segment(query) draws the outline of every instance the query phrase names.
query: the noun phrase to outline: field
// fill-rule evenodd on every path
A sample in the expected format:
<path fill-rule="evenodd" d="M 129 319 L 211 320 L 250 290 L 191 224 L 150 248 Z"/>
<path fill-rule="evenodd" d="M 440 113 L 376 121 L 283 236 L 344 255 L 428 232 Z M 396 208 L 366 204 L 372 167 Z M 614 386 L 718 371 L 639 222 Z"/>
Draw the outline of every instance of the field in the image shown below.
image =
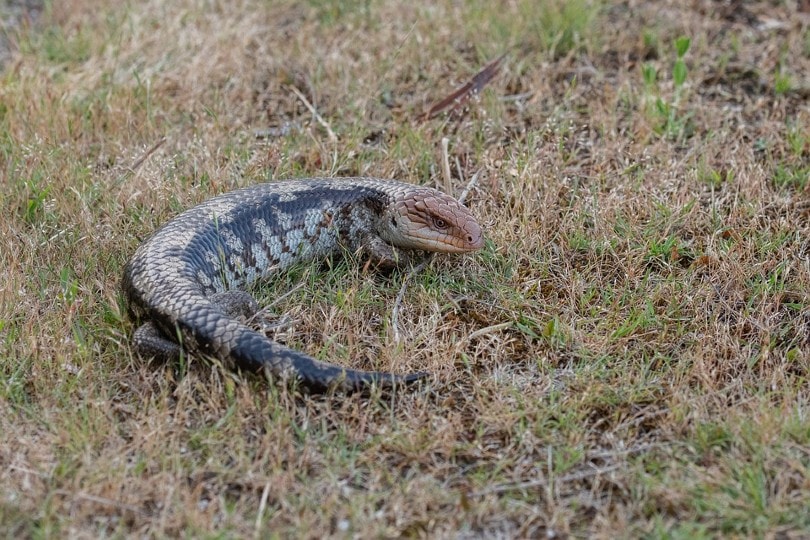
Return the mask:
<path fill-rule="evenodd" d="M 54 2 L 4 0 L 0 16 L 0 529 L 6 537 L 375 537 L 808 538 L 810 529 L 810 2 L 528 0 L 388 2 L 383 0 Z M 470 185 L 466 203 L 486 229 L 486 248 L 468 256 L 436 256 L 422 269 L 379 276 L 352 260 L 302 265 L 253 291 L 264 306 L 268 336 L 319 358 L 352 368 L 432 373 L 426 384 L 388 394 L 311 396 L 258 376 L 234 373 L 199 357 L 177 365 L 150 363 L 134 354 L 128 342 L 133 329 L 119 289 L 122 266 L 144 237 L 184 208 L 235 187 L 296 176 L 386 176 L 459 194 Z M 478 91 L 431 114 L 431 108 L 470 80 Z"/>

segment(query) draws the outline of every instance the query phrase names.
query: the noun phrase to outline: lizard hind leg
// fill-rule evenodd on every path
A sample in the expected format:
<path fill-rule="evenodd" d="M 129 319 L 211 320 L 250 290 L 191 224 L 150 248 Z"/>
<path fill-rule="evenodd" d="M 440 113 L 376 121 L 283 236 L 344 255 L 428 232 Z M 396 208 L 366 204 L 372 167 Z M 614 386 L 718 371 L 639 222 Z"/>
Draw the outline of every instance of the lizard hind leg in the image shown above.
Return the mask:
<path fill-rule="evenodd" d="M 258 304 L 254 298 L 247 292 L 242 290 L 235 289 L 213 294 L 209 298 L 213 304 L 218 306 L 228 317 L 249 319 L 254 316 L 260 309 Z"/>
<path fill-rule="evenodd" d="M 160 362 L 170 362 L 179 360 L 181 353 L 181 348 L 177 341 L 169 338 L 152 322 L 148 321 L 135 330 L 132 337 L 132 343 L 133 347 L 141 357 L 146 359 L 150 358 Z"/>
<path fill-rule="evenodd" d="M 175 337 L 166 334 L 152 321 L 148 321 L 135 330 L 132 337 L 132 344 L 140 356 L 144 358 L 151 358 L 160 362 L 170 362 L 179 360 L 182 349 Z M 208 299 L 230 317 L 246 320 L 254 316 L 259 310 L 259 305 L 249 293 L 241 290 L 230 290 L 211 295 Z"/>

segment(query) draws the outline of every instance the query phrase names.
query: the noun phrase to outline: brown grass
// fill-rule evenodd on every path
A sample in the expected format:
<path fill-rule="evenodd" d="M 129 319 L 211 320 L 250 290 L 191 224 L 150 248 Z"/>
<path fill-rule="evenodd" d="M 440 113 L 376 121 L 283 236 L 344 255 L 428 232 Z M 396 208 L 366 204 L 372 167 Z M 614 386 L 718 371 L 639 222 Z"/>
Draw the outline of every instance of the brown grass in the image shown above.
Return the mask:
<path fill-rule="evenodd" d="M 805 537 L 810 534 L 810 434 L 808 378 L 810 371 L 810 20 L 806 2 L 533 2 L 332 2 L 136 2 L 127 7 L 74 0 L 41 9 L 14 2 L 6 19 L 0 105 L 0 530 L 21 537 L 171 536 L 552 537 Z M 307 397 L 257 378 L 241 377 L 195 359 L 182 366 L 152 366 L 133 356 L 119 286 L 122 264 L 144 237 L 179 210 L 235 186 L 291 176 L 365 174 L 443 186 L 441 139 L 447 137 L 456 195 L 476 171 L 482 175 L 467 202 L 485 226 L 489 245 L 473 257 L 439 257 L 410 278 L 397 318 L 399 341 L 391 324 L 394 301 L 405 277 L 364 274 L 354 263 L 300 267 L 256 291 L 266 305 L 299 283 L 305 284 L 269 309 L 270 335 L 319 357 L 353 367 L 433 372 L 429 386 L 389 396 Z M 499 75 L 462 110 L 422 122 L 417 117 L 506 51 Z M 673 81 L 677 36 L 691 37 L 684 84 Z"/>

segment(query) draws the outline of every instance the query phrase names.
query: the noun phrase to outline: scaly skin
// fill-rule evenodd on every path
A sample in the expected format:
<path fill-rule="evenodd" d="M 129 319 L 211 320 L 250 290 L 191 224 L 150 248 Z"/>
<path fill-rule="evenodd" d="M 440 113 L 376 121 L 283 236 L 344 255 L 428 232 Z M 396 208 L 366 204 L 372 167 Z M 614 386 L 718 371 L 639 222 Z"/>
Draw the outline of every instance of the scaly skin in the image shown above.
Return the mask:
<path fill-rule="evenodd" d="M 143 243 L 125 266 L 122 285 L 132 317 L 144 323 L 133 335 L 133 345 L 143 357 L 176 358 L 182 350 L 218 357 L 240 369 L 255 371 L 265 370 L 282 379 L 295 379 L 309 391 L 361 390 L 375 384 L 384 386 L 416 380 L 424 374 L 400 376 L 382 372 L 354 371 L 318 361 L 305 354 L 280 345 L 236 320 L 238 316 L 254 313 L 258 306 L 244 289 L 253 282 L 303 261 L 321 258 L 347 250 L 361 252 L 379 267 L 392 268 L 409 263 L 411 250 L 458 253 L 480 249 L 483 245 L 482 230 L 470 212 L 456 200 L 436 190 L 393 181 L 367 178 L 340 179 L 305 179 L 256 185 L 217 196 L 173 218 Z"/>

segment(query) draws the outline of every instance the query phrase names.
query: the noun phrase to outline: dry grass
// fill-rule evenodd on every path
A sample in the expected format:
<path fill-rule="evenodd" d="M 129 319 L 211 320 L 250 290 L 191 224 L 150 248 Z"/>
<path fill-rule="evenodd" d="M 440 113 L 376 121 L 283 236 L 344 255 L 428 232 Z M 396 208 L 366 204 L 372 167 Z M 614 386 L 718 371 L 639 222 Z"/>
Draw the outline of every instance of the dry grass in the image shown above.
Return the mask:
<path fill-rule="evenodd" d="M 604 537 L 805 537 L 810 534 L 810 196 L 810 19 L 807 2 L 531 2 L 333 2 L 135 2 L 124 8 L 74 0 L 49 6 L 32 22 L 15 3 L 0 87 L 0 434 L 0 528 L 10 536 L 257 536 Z M 391 396 L 304 397 L 257 378 L 242 378 L 195 360 L 189 366 L 153 366 L 133 357 L 118 287 L 121 267 L 142 238 L 177 211 L 234 186 L 290 176 L 368 174 L 442 186 L 441 138 L 448 137 L 455 193 L 480 169 L 480 182 L 467 200 L 487 229 L 488 246 L 476 256 L 437 259 L 410 280 L 398 317 L 400 342 L 390 324 L 393 302 L 405 276 L 366 275 L 352 263 L 299 268 L 257 291 L 266 304 L 303 281 L 304 285 L 270 309 L 277 339 L 348 366 L 435 373 L 428 387 Z M 505 51 L 501 73 L 464 112 L 420 122 L 416 117 Z M 673 82 L 677 36 L 691 37 L 684 83 Z M 316 121 L 298 94 L 309 100 L 323 122 Z"/>

